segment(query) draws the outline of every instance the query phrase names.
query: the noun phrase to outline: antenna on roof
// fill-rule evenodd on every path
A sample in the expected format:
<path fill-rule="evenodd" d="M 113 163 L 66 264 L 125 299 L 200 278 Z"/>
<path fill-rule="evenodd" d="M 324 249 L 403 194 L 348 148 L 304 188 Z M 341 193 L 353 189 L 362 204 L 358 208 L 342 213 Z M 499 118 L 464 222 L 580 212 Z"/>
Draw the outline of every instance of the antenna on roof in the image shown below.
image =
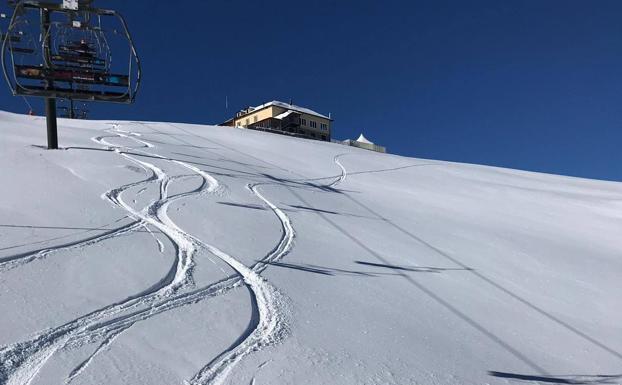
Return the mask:
<path fill-rule="evenodd" d="M 225 99 L 225 106 L 227 110 L 228 108 L 228 96 L 226 96 Z"/>
<path fill-rule="evenodd" d="M 293 100 L 291 97 L 289 100 L 289 104 L 290 106 L 293 105 Z"/>

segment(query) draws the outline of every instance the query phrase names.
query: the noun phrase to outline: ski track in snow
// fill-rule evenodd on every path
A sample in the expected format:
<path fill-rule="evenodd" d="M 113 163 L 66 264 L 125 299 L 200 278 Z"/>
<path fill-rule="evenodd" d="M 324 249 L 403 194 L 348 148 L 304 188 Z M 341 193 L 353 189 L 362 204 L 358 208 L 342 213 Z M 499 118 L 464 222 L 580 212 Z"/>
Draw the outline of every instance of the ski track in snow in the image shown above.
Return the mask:
<path fill-rule="evenodd" d="M 480 279 L 524 306 L 597 347 L 612 354 L 616 357 L 622 357 L 620 353 L 612 349 L 561 319 L 532 304 L 528 301 L 486 276 L 468 267 L 457 258 L 442 250 L 411 232 L 392 222 L 377 212 L 348 194 L 344 194 L 349 200 L 369 212 L 375 217 L 385 222 L 396 230 L 410 237 L 418 244 L 425 246 L 442 258 L 454 263 L 459 267 L 466 269 Z M 422 291 L 445 307 L 468 324 L 481 332 L 485 336 L 500 346 L 528 366 L 538 372 L 546 374 L 544 370 L 507 344 L 482 328 L 475 322 L 458 311 L 448 302 L 437 296 L 421 285 L 417 285 L 418 289 Z M 188 134 L 242 155 L 244 155 L 286 172 L 290 172 L 304 178 L 300 180 L 321 180 L 330 178 L 321 178 L 309 179 L 298 173 L 287 170 L 275 164 L 223 144 L 216 141 L 186 130 L 174 124 L 168 124 L 173 127 Z M 333 187 L 345 181 L 348 174 L 346 169 L 339 161 L 340 156 L 335 156 L 334 163 L 341 168 L 342 173 L 337 179 L 322 187 Z M 397 168 L 395 170 L 403 168 L 425 166 L 434 164 L 416 164 Z M 287 187 L 287 184 L 271 183 Z M 368 249 L 365 245 L 358 243 L 364 249 Z M 369 254 L 374 255 L 373 250 L 368 250 Z M 163 132 L 153 129 L 162 135 Z"/>
<path fill-rule="evenodd" d="M 7 271 L 31 262 L 47 258 L 48 256 L 61 251 L 65 251 L 73 249 L 79 249 L 99 243 L 103 241 L 127 234 L 131 233 L 143 225 L 138 221 L 134 220 L 132 222 L 114 229 L 108 230 L 101 234 L 93 236 L 80 240 L 56 246 L 23 253 L 0 259 L 0 272 Z M 115 222 L 119 222 L 128 217 L 124 217 Z"/>
<path fill-rule="evenodd" d="M 166 175 L 158 168 L 148 163 L 126 156 L 137 163 L 144 169 L 152 172 L 151 176 L 145 180 L 131 183 L 116 189 L 111 190 L 104 195 L 109 201 L 127 210 L 130 216 L 137 221 L 121 231 L 129 232 L 145 225 L 150 224 L 159 229 L 174 242 L 179 242 L 177 266 L 171 269 L 168 275 L 155 285 L 148 289 L 119 303 L 111 305 L 86 315 L 57 328 L 43 332 L 29 341 L 12 345 L 0 350 L 0 380 L 6 380 L 6 384 L 29 384 L 41 368 L 53 353 L 66 344 L 71 336 L 88 324 L 112 315 L 129 308 L 138 306 L 152 298 L 172 292 L 186 282 L 191 265 L 188 253 L 194 251 L 192 247 L 175 228 L 170 228 L 163 226 L 154 217 L 153 212 L 155 204 L 166 199 L 166 189 L 161 187 L 160 199 L 141 212 L 134 210 L 121 199 L 122 193 L 132 187 L 157 181 L 162 186 L 166 186 Z M 94 239 L 92 243 L 99 242 L 120 235 L 120 231 Z M 50 252 L 64 250 L 66 246 L 43 251 L 37 255 L 45 255 Z M 111 145 L 102 137 L 96 137 L 94 141 Z M 209 191 L 214 191 L 218 185 L 210 184 Z M 189 193 L 170 198 L 167 202 L 189 194 Z M 82 242 L 77 245 L 81 247 L 91 244 Z M 148 147 L 143 141 L 139 142 Z M 117 150 L 120 154 L 125 156 L 122 152 Z M 203 190 L 202 186 L 197 190 Z"/>
<path fill-rule="evenodd" d="M 19 260 L 24 263 L 45 255 L 75 247 L 85 247 L 150 225 L 165 234 L 176 247 L 176 262 L 167 276 L 150 288 L 122 301 L 92 312 L 58 327 L 41 332 L 29 340 L 10 345 L 0 349 L 0 382 L 8 385 L 29 384 L 53 354 L 60 349 L 76 348 L 98 340 L 103 340 L 89 357 L 73 369 L 66 379 L 67 384 L 83 373 L 99 354 L 108 349 L 117 337 L 136 323 L 173 309 L 226 293 L 246 283 L 254 297 L 254 305 L 259 316 L 256 327 L 247 335 L 241 337 L 239 344 L 222 353 L 203 368 L 188 383 L 193 385 L 222 383 L 235 364 L 248 354 L 285 337 L 286 329 L 281 311 L 283 296 L 259 274 L 271 263 L 288 254 L 293 245 L 294 231 L 288 216 L 263 196 L 258 189 L 261 184 L 247 185 L 248 190 L 270 208 L 280 221 L 282 235 L 276 247 L 250 268 L 216 247 L 203 242 L 184 232 L 168 217 L 167 210 L 171 204 L 180 199 L 204 193 L 216 193 L 224 191 L 216 179 L 207 173 L 189 164 L 137 149 L 120 146 L 105 140 L 117 138 L 131 139 L 145 148 L 155 148 L 152 144 L 137 138 L 140 134 L 120 130 L 118 125 L 113 125 L 110 135 L 95 137 L 94 141 L 109 148 L 151 174 L 147 179 L 127 184 L 109 191 L 101 196 L 116 206 L 125 210 L 134 222 L 110 233 L 74 244 L 42 250 Z M 192 278 L 193 256 L 198 249 L 203 249 L 216 256 L 233 268 L 239 275 L 226 278 L 203 288 L 192 290 Z M 202 178 L 203 182 L 197 189 L 168 197 L 168 188 L 172 180 L 183 176 L 170 176 L 157 166 L 126 153 L 130 149 L 152 158 L 159 158 L 187 169 Z M 143 186 L 135 195 L 143 194 L 148 185 L 156 182 L 160 185 L 159 198 L 142 210 L 137 210 L 122 199 L 123 193 L 138 186 Z M 164 249 L 161 241 L 152 233 L 161 253 Z"/>
<path fill-rule="evenodd" d="M 281 222 L 283 235 L 276 248 L 271 251 L 263 260 L 251 268 L 247 267 L 228 255 L 210 245 L 203 244 L 212 254 L 216 255 L 227 263 L 239 273 L 254 294 L 259 314 L 259 322 L 253 332 L 245 338 L 243 342 L 232 349 L 224 352 L 214 361 L 206 366 L 189 381 L 189 385 L 212 384 L 221 384 L 232 369 L 244 356 L 267 345 L 273 344 L 283 339 L 287 333 L 285 323 L 279 310 L 282 306 L 283 299 L 280 293 L 262 277 L 258 274 L 264 270 L 269 263 L 277 261 L 287 254 L 292 249 L 295 233 L 288 216 L 260 193 L 259 188 L 262 184 L 250 184 L 246 187 L 257 197 L 265 203 L 277 216 Z"/>
<path fill-rule="evenodd" d="M 346 180 L 347 176 L 347 171 L 340 161 L 340 158 L 348 154 L 337 154 L 333 159 L 334 163 L 339 166 L 341 170 L 341 174 L 335 181 L 325 186 L 328 187 L 335 187 L 337 186 Z"/>

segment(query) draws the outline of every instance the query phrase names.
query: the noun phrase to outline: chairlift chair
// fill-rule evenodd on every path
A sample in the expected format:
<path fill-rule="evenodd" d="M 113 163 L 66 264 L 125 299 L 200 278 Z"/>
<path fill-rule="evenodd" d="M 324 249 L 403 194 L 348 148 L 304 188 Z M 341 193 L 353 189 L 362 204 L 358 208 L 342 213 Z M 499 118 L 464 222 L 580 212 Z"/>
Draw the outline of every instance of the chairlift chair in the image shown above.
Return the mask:
<path fill-rule="evenodd" d="M 141 80 L 141 68 L 138 56 L 124 18 L 116 11 L 92 8 L 91 1 L 80 1 L 78 9 L 67 8 L 63 5 L 30 0 L 21 0 L 14 3 L 15 10 L 2 40 L 2 52 L 1 57 L 5 79 L 14 95 L 50 98 L 60 98 L 79 101 L 101 101 L 123 103 L 132 103 L 137 95 Z M 111 37 L 121 39 L 123 44 L 127 44 L 129 55 L 127 67 L 120 65 L 113 68 Z M 44 8 L 49 14 L 49 20 L 43 23 L 43 29 L 39 31 L 34 30 L 33 26 L 39 26 L 33 19 L 40 18 Z M 108 29 L 115 21 L 121 26 L 117 29 Z M 33 44 L 40 36 L 41 44 Z"/>
<path fill-rule="evenodd" d="M 74 119 L 87 119 L 89 111 L 86 106 L 85 102 L 75 105 L 74 101 L 70 100 L 61 99 L 60 102 L 63 103 L 67 103 L 67 105 L 61 106 L 58 107 L 59 117 L 63 118 Z"/>
<path fill-rule="evenodd" d="M 26 38 L 23 31 L 24 27 L 23 22 L 17 22 L 10 32 L 8 26 L 4 25 L 10 21 L 10 19 L 6 13 L 0 11 L 0 20 L 3 24 L 0 24 L 0 44 L 6 40 L 9 42 L 8 49 L 18 54 L 31 54 L 35 52 L 35 44 L 34 40 Z"/>

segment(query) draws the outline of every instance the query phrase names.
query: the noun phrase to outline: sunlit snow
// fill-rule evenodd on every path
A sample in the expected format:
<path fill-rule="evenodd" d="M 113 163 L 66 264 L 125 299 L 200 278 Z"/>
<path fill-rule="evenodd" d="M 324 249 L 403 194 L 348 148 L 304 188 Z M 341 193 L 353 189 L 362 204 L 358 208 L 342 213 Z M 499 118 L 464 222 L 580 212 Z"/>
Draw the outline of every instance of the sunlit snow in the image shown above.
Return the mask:
<path fill-rule="evenodd" d="M 0 113 L 0 384 L 407 384 L 506 384 L 511 383 L 620 384 L 622 365 L 622 184 L 481 166 L 386 155 L 340 145 L 233 128 L 170 123 L 59 120 L 60 151 L 45 150 L 45 118 Z"/>

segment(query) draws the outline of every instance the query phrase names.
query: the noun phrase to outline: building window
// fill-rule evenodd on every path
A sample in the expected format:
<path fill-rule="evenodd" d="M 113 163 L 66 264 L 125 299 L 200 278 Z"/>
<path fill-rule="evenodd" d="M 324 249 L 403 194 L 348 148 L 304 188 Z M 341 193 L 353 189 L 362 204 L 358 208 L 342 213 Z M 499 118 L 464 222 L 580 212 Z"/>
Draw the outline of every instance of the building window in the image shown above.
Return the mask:
<path fill-rule="evenodd" d="M 301 120 L 301 124 L 302 126 L 306 126 L 307 124 L 307 123 L 306 119 L 302 118 Z"/>
<path fill-rule="evenodd" d="M 258 119 L 257 116 L 254 116 L 253 121 L 256 123 Z"/>
<path fill-rule="evenodd" d="M 236 123 L 237 127 L 241 127 L 241 122 L 239 121 Z"/>
<path fill-rule="evenodd" d="M 250 122 L 248 118 L 245 119 L 246 126 L 248 126 Z"/>
<path fill-rule="evenodd" d="M 328 125 L 324 123 L 321 123 L 320 125 L 320 129 L 324 131 L 327 131 L 328 129 Z"/>
<path fill-rule="evenodd" d="M 310 120 L 309 122 L 309 126 L 312 128 L 317 128 L 317 122 Z"/>

